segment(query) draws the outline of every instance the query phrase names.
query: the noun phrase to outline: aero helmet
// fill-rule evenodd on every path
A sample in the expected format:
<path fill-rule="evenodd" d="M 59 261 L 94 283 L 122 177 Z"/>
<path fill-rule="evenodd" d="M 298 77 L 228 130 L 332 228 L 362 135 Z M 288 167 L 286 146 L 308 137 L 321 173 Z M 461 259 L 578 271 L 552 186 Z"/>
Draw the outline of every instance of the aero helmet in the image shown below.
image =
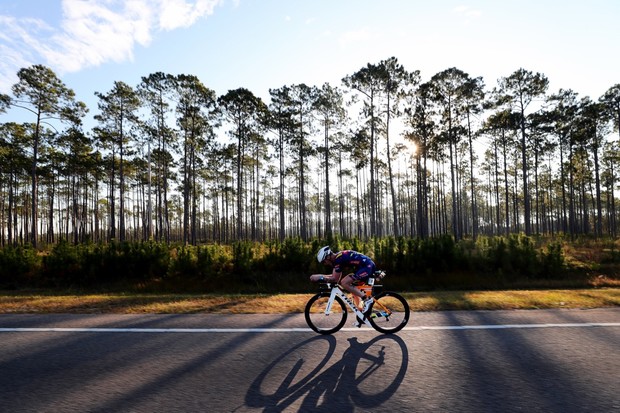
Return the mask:
<path fill-rule="evenodd" d="M 329 246 L 323 246 L 319 251 L 317 255 L 317 259 L 319 263 L 322 263 L 332 252 Z"/>

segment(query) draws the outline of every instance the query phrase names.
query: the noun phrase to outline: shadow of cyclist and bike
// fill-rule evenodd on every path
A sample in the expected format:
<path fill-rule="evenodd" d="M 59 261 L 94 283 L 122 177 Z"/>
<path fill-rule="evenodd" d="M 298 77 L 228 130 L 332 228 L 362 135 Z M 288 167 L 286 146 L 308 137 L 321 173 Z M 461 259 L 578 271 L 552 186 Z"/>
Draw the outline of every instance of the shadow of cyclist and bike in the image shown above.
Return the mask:
<path fill-rule="evenodd" d="M 399 388 L 405 376 L 409 362 L 407 345 L 400 337 L 392 335 L 381 335 L 365 343 L 354 337 L 347 339 L 348 347 L 338 346 L 338 340 L 332 336 L 318 336 L 297 344 L 271 362 L 252 383 L 246 395 L 245 406 L 256 408 L 262 408 L 264 412 L 302 411 L 323 412 L 353 412 L 355 407 L 370 408 L 380 406 L 392 397 Z"/>

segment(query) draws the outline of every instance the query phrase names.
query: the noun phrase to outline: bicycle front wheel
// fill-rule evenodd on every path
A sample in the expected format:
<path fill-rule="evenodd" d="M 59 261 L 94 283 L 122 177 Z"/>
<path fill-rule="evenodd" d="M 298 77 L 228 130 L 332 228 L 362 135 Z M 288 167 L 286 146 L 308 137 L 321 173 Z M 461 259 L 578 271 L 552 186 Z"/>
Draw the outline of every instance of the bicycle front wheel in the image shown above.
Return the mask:
<path fill-rule="evenodd" d="M 375 301 L 371 307 L 369 321 L 373 328 L 378 331 L 387 334 L 395 333 L 401 330 L 408 322 L 410 314 L 410 309 L 405 298 L 395 292 L 385 291 L 374 297 Z"/>
<path fill-rule="evenodd" d="M 345 304 L 339 297 L 336 297 L 329 312 L 326 311 L 330 296 L 330 292 L 323 292 L 317 294 L 310 299 L 306 305 L 304 312 L 306 321 L 309 327 L 316 332 L 324 335 L 331 334 L 341 329 L 345 324 L 347 317 L 347 312 Z"/>

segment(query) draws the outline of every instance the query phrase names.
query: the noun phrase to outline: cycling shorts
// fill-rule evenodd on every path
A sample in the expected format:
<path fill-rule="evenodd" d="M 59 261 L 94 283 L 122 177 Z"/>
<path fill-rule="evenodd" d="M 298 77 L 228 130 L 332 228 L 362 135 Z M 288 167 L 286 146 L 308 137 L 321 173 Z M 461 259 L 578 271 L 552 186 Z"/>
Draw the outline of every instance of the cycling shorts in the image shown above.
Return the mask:
<path fill-rule="evenodd" d="M 367 282 L 368 278 L 375 272 L 375 266 L 372 264 L 367 264 L 369 265 L 362 266 L 353 274 L 351 274 L 351 276 L 354 280 L 359 281 Z"/>

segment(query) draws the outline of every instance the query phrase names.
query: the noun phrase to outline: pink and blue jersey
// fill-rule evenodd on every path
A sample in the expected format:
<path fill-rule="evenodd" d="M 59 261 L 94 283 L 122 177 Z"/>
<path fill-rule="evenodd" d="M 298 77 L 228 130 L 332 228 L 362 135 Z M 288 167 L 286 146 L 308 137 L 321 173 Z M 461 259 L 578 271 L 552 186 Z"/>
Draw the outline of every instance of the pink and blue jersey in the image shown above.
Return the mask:
<path fill-rule="evenodd" d="M 354 273 L 351 277 L 358 281 L 367 281 L 368 277 L 375 272 L 375 263 L 368 257 L 358 252 L 351 250 L 345 250 L 337 253 L 333 263 L 335 272 L 339 273 L 343 273 L 343 267 L 349 267 L 353 269 Z"/>

